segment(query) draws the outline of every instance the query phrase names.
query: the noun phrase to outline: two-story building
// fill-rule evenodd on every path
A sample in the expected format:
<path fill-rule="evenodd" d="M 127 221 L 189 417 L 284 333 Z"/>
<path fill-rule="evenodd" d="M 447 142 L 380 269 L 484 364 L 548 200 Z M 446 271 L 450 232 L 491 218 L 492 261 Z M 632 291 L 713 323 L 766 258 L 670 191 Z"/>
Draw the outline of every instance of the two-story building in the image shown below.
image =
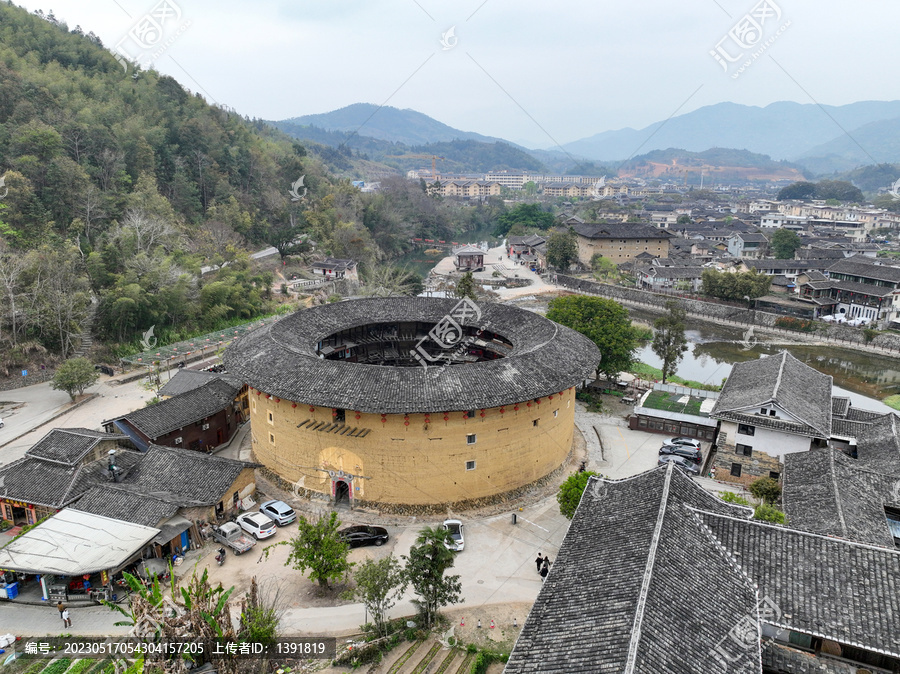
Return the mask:
<path fill-rule="evenodd" d="M 768 249 L 768 240 L 766 236 L 760 233 L 738 232 L 729 238 L 727 242 L 727 247 L 729 254 L 736 258 L 747 259 L 760 259 L 766 256 Z"/>

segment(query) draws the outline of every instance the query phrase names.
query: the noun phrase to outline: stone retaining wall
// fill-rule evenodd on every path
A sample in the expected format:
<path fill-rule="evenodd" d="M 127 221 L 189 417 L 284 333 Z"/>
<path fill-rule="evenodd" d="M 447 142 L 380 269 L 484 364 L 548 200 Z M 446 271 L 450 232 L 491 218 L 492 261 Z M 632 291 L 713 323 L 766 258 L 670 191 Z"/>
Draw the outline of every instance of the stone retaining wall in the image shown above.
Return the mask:
<path fill-rule="evenodd" d="M 744 324 L 779 330 L 782 334 L 788 334 L 798 341 L 829 342 L 846 347 L 878 352 L 868 346 L 900 353 L 900 335 L 887 332 L 877 332 L 873 339 L 866 342 L 866 329 L 842 325 L 829 324 L 821 321 L 815 321 L 816 330 L 808 333 L 777 328 L 776 321 L 782 315 L 690 298 L 586 280 L 559 274 L 557 284 L 576 292 L 601 296 L 662 311 L 666 302 L 673 299 L 679 301 L 690 315 L 714 321 L 732 321 Z"/>

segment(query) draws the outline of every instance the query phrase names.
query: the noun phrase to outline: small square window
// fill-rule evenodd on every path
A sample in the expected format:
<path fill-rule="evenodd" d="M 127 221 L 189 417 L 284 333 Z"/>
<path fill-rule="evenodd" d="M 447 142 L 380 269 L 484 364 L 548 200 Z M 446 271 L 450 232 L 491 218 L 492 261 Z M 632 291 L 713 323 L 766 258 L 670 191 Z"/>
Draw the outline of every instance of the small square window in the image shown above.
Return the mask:
<path fill-rule="evenodd" d="M 755 427 L 750 425 L 743 424 L 739 424 L 738 429 L 738 433 L 745 435 L 751 436 L 755 436 Z"/>
<path fill-rule="evenodd" d="M 760 414 L 764 415 L 767 413 L 767 409 L 763 407 L 763 408 L 760 409 Z"/>
<path fill-rule="evenodd" d="M 345 423 L 345 409 L 335 409 L 333 417 L 335 423 L 339 423 L 341 424 Z"/>
<path fill-rule="evenodd" d="M 466 438 L 467 444 L 475 444 L 477 439 L 477 434 L 467 434 Z"/>
<path fill-rule="evenodd" d="M 467 471 L 474 470 L 476 467 L 476 461 L 472 460 L 473 461 L 466 461 L 466 469 Z"/>
<path fill-rule="evenodd" d="M 539 423 L 539 419 L 535 419 L 532 421 L 533 427 L 538 427 Z"/>
<path fill-rule="evenodd" d="M 467 418 L 471 419 L 475 417 L 476 415 L 476 411 L 474 410 L 469 410 L 466 412 Z"/>
<path fill-rule="evenodd" d="M 274 415 L 272 411 L 268 411 L 267 415 L 267 419 L 269 424 L 274 424 Z"/>
<path fill-rule="evenodd" d="M 780 477 L 780 473 L 774 471 L 770 471 L 769 476 L 772 479 L 777 481 Z"/>
<path fill-rule="evenodd" d="M 769 414 L 771 417 L 775 417 L 776 415 L 776 411 L 775 409 L 771 409 L 770 411 L 769 409 Z"/>
<path fill-rule="evenodd" d="M 269 440 L 270 444 L 275 444 L 275 437 L 273 433 L 269 433 Z"/>
<path fill-rule="evenodd" d="M 741 476 L 742 469 L 742 465 L 738 463 L 732 463 L 730 472 L 731 476 L 737 477 Z"/>
<path fill-rule="evenodd" d="M 554 410 L 553 412 L 553 416 L 554 418 L 558 417 L 558 410 Z"/>
<path fill-rule="evenodd" d="M 736 444 L 736 453 L 741 455 L 748 456 L 748 457 L 752 455 L 752 447 L 747 445 L 741 444 Z"/>

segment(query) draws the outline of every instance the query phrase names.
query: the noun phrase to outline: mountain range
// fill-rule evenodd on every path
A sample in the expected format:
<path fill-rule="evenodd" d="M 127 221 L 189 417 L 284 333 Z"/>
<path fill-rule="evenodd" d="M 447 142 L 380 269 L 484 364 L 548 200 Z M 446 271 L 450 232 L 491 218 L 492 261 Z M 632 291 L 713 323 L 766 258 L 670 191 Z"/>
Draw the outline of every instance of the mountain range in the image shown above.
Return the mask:
<path fill-rule="evenodd" d="M 503 157 L 492 163 L 489 151 L 483 154 L 482 168 L 532 170 L 536 163 L 556 172 L 598 172 L 606 169 L 583 170 L 585 161 L 614 165 L 631 160 L 636 154 L 676 148 L 693 154 L 715 148 L 734 148 L 799 165 L 811 176 L 847 171 L 863 165 L 900 161 L 900 101 L 863 101 L 840 106 L 778 102 L 762 107 L 727 102 L 712 105 L 638 129 L 627 128 L 607 131 L 562 145 L 562 149 L 531 150 L 498 138 L 456 129 L 414 110 L 359 103 L 330 112 L 293 118 L 272 124 L 293 136 L 334 146 L 338 143 L 361 150 L 374 139 L 389 144 L 401 144 L 423 154 L 443 154 L 427 145 L 459 140 L 503 145 Z M 330 141 L 322 137 L 323 130 L 336 134 Z M 389 145 L 378 154 L 388 154 Z"/>

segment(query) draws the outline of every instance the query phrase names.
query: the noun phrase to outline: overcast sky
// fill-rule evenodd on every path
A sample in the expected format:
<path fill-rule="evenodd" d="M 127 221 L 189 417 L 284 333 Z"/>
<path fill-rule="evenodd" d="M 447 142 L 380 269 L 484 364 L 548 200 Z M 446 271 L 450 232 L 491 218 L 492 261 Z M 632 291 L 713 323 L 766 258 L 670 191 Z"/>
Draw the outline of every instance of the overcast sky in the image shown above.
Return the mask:
<path fill-rule="evenodd" d="M 898 100 L 900 1 L 870 0 L 855 3 L 815 0 L 713 0 L 616 2 L 581 0 L 326 0 L 238 2 L 234 0 L 55 0 L 17 0 L 29 10 L 53 10 L 57 18 L 97 34 L 108 48 L 146 59 L 169 42 L 152 64 L 190 89 L 253 118 L 280 119 L 329 111 L 358 101 L 415 109 L 454 127 L 544 148 L 612 129 L 637 128 L 711 104 L 727 101 L 760 106 L 782 100 L 838 105 L 859 100 Z M 132 30 L 156 14 L 163 38 L 147 49 L 157 38 L 147 32 L 144 47 L 135 43 Z M 753 63 L 741 73 L 737 66 L 749 59 Z M 160 10 L 158 1 L 175 5 Z M 749 13 L 756 23 L 743 20 Z"/>

